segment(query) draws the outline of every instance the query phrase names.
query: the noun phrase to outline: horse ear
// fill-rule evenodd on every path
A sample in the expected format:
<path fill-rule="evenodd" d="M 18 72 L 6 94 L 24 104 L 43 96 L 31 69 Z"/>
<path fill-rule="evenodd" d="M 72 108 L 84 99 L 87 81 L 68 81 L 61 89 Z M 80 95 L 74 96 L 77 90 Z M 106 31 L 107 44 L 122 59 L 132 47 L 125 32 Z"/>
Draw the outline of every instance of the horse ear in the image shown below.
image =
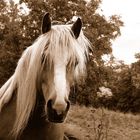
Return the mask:
<path fill-rule="evenodd" d="M 49 31 L 50 29 L 51 31 L 51 21 L 49 13 L 46 13 L 43 18 L 42 27 L 42 32 L 43 34 Z"/>
<path fill-rule="evenodd" d="M 72 30 L 74 34 L 76 39 L 78 38 L 82 27 L 82 22 L 80 18 L 78 18 L 74 24 L 72 26 L 71 30 Z"/>

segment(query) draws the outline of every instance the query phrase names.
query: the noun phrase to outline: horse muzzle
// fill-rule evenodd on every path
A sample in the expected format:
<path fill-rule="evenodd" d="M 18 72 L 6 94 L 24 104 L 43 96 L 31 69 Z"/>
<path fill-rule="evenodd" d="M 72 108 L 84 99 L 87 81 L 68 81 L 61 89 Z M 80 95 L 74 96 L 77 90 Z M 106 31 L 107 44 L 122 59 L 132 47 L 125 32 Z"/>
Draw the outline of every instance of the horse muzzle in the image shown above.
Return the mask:
<path fill-rule="evenodd" d="M 66 109 L 58 113 L 58 110 L 54 109 L 53 106 L 53 101 L 51 100 L 49 100 L 47 104 L 47 115 L 48 119 L 50 122 L 59 123 L 63 123 L 65 119 L 67 114 L 70 107 L 70 103 L 68 100 L 67 103 Z"/>

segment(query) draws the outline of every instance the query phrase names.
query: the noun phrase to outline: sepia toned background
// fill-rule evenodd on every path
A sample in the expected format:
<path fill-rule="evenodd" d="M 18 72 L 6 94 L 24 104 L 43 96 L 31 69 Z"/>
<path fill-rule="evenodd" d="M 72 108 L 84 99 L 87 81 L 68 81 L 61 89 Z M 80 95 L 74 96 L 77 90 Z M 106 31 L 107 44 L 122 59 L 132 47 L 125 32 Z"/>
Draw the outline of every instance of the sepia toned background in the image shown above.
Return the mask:
<path fill-rule="evenodd" d="M 13 73 L 17 64 L 18 60 L 25 49 L 33 43 L 33 42 L 41 33 L 40 29 L 43 15 L 47 12 L 49 12 L 53 20 L 60 21 L 64 23 L 71 22 L 74 17 L 80 16 L 82 20 L 84 33 L 90 41 L 92 45 L 92 49 L 90 52 L 90 57 L 87 66 L 87 79 L 83 85 L 72 87 L 70 99 L 75 106 L 73 106 L 68 122 L 75 123 L 86 130 L 82 132 L 87 134 L 87 139 L 91 140 L 98 139 L 121 139 L 140 140 L 140 115 L 139 117 L 140 109 L 140 43 L 139 39 L 140 33 L 139 34 L 140 28 L 139 3 L 135 0 L 130 2 L 129 0 L 93 0 L 89 1 L 79 0 L 22 0 L 18 1 L 6 0 L 1 0 L 0 3 L 0 86 L 2 86 Z M 75 112 L 79 111 L 79 117 Z M 86 111 L 86 117 L 83 116 Z M 87 114 L 90 118 L 86 118 Z M 85 125 L 82 124 L 86 122 Z M 85 119 L 85 121 L 81 121 Z"/>

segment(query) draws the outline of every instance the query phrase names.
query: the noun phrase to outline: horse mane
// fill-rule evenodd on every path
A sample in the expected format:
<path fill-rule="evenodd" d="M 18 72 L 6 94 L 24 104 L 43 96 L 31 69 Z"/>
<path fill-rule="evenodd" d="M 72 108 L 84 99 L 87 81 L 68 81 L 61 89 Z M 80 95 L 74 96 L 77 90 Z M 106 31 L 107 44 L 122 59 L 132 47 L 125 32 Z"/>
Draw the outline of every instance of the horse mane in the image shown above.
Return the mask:
<path fill-rule="evenodd" d="M 74 36 L 70 28 L 72 26 L 68 25 L 54 25 L 50 31 L 38 37 L 38 39 L 29 47 L 25 50 L 17 65 L 15 72 L 7 82 L 1 87 L 0 92 L 0 112 L 4 104 L 5 104 L 9 102 L 13 94 L 15 89 L 17 90 L 16 94 L 17 94 L 16 114 L 16 118 L 13 129 L 12 131 L 13 135 L 17 136 L 23 131 L 27 124 L 30 116 L 34 109 L 36 101 L 37 89 L 38 91 L 37 86 L 38 80 L 40 76 L 45 63 L 42 63 L 42 58 L 44 55 L 43 62 L 48 61 L 48 66 L 53 65 L 53 61 L 57 58 L 63 53 L 67 52 L 67 54 L 70 58 L 70 61 L 75 61 L 75 58 L 78 59 L 78 64 L 75 70 L 74 75 L 75 79 L 78 81 L 80 76 L 85 75 L 86 65 L 86 61 L 88 53 L 88 46 L 90 46 L 88 39 L 84 36 L 82 30 L 78 39 L 76 39 L 72 36 Z"/>

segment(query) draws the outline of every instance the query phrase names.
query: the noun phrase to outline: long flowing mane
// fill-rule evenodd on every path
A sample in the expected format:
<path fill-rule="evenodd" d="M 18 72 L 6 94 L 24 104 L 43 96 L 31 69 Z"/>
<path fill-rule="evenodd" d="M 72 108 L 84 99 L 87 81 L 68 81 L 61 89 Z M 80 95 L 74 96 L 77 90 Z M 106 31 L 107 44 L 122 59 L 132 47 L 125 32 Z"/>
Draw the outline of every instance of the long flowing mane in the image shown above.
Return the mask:
<path fill-rule="evenodd" d="M 53 65 L 53 61 L 57 58 L 61 57 L 62 52 L 63 53 L 67 53 L 70 59 L 70 62 L 75 61 L 78 59 L 78 65 L 75 70 L 74 75 L 76 81 L 78 81 L 80 76 L 81 77 L 85 75 L 86 65 L 86 63 L 88 51 L 88 46 L 90 46 L 90 44 L 86 37 L 85 37 L 81 31 L 79 38 L 75 39 L 73 36 L 73 34 L 70 29 L 71 25 L 56 25 L 52 27 L 52 28 L 49 32 L 40 36 L 39 37 L 32 45 L 25 50 L 22 56 L 19 61 L 16 69 L 15 72 L 7 82 L 1 87 L 0 92 L 0 112 L 4 105 L 4 104 L 8 103 L 10 100 L 13 94 L 16 93 L 17 98 L 16 113 L 16 118 L 13 130 L 13 135 L 18 135 L 26 126 L 31 113 L 34 109 L 35 103 L 36 103 L 37 87 L 38 80 L 41 74 L 44 64 L 43 62 L 48 61 L 48 66 L 49 66 Z M 16 90 L 18 92 L 13 92 Z"/>

